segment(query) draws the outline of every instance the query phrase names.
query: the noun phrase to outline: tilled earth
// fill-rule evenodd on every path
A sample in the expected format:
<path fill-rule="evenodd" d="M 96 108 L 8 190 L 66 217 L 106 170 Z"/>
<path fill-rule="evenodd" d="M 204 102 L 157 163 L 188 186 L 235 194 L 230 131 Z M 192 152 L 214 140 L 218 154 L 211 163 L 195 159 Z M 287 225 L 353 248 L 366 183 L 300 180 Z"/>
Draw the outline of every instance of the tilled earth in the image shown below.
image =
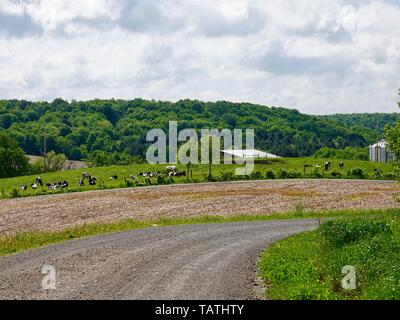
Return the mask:
<path fill-rule="evenodd" d="M 73 226 L 96 222 L 112 222 L 129 218 L 141 220 L 176 217 L 187 217 L 203 215 L 218 215 L 227 216 L 237 214 L 265 214 L 286 212 L 299 208 L 306 210 L 365 209 L 379 209 L 399 207 L 399 203 L 395 200 L 395 196 L 400 193 L 400 187 L 396 182 L 380 181 L 354 180 L 278 180 L 276 181 L 255 181 L 186 185 L 178 185 L 90 192 L 4 200 L 0 200 L 0 236 L 9 235 L 25 231 L 57 231 Z"/>

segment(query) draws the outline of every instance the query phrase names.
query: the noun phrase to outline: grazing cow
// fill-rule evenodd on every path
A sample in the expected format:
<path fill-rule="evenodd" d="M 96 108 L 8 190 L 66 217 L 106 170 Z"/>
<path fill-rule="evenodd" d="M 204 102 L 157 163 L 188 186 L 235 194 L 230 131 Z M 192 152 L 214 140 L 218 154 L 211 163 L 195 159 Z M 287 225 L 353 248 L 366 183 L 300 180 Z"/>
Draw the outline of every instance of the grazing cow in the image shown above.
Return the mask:
<path fill-rule="evenodd" d="M 326 162 L 324 166 L 325 166 L 325 171 L 328 171 L 330 166 L 330 163 L 328 162 Z"/>
<path fill-rule="evenodd" d="M 61 185 L 62 188 L 68 188 L 69 185 L 67 181 L 64 180 L 62 184 Z"/>
<path fill-rule="evenodd" d="M 36 177 L 35 180 L 35 184 L 37 185 L 41 185 L 39 186 L 43 187 L 43 182 L 41 178 L 42 177 Z"/>
<path fill-rule="evenodd" d="M 342 169 L 345 167 L 345 164 L 342 162 L 339 163 L 339 168 Z"/>
<path fill-rule="evenodd" d="M 110 180 L 117 180 L 118 178 L 118 176 L 116 175 L 114 175 L 110 177 Z"/>
<path fill-rule="evenodd" d="M 96 183 L 97 179 L 94 177 L 89 180 L 89 185 L 93 186 L 97 184 Z"/>
<path fill-rule="evenodd" d="M 166 169 L 167 173 L 173 172 L 177 172 L 178 170 L 176 166 L 168 166 Z"/>
<path fill-rule="evenodd" d="M 84 172 L 82 175 L 83 179 L 88 179 L 88 181 L 91 177 L 91 174 L 90 176 L 89 172 Z"/>
<path fill-rule="evenodd" d="M 19 187 L 20 191 L 24 191 L 28 190 L 28 187 L 26 185 L 22 185 Z"/>
<path fill-rule="evenodd" d="M 159 174 L 159 172 L 151 172 L 147 175 L 151 178 L 154 178 L 158 176 Z"/>
<path fill-rule="evenodd" d="M 85 186 L 84 180 L 82 178 L 80 181 L 79 179 L 78 186 L 83 187 L 81 186 Z"/>
<path fill-rule="evenodd" d="M 32 189 L 35 190 L 39 187 L 38 186 L 36 183 L 32 183 L 31 186 Z"/>
<path fill-rule="evenodd" d="M 54 184 L 48 183 L 46 185 L 48 189 L 49 190 L 53 191 L 57 189 L 58 188 L 58 184 Z"/>

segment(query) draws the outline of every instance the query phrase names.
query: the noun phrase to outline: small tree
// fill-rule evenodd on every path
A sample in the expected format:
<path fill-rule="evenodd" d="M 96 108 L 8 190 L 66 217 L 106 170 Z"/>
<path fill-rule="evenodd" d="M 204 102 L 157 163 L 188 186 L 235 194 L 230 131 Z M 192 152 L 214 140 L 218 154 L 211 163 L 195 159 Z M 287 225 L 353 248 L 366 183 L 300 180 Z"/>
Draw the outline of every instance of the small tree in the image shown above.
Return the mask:
<path fill-rule="evenodd" d="M 394 164 L 396 168 L 396 173 L 399 179 L 400 177 L 400 121 L 396 124 L 392 126 L 387 125 L 385 128 L 385 133 L 386 139 L 388 142 L 390 151 L 395 155 L 396 159 L 394 163 Z M 400 108 L 400 102 L 399 104 L 398 102 L 399 106 Z"/>
<path fill-rule="evenodd" d="M 29 170 L 29 160 L 25 155 L 23 150 L 18 146 L 17 142 L 5 133 L 0 133 L 0 178 L 4 178 L 17 176 L 27 174 Z"/>
<path fill-rule="evenodd" d="M 49 171 L 61 171 L 63 168 L 68 159 L 67 158 L 64 154 L 57 154 L 53 151 L 47 154 L 47 166 Z"/>

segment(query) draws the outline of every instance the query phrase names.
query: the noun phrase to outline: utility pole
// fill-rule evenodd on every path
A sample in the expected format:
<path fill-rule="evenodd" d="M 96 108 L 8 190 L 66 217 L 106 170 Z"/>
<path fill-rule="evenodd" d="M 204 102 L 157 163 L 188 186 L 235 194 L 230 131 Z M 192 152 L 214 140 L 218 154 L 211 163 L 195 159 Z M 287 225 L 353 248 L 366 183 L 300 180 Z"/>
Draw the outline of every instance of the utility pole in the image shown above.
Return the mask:
<path fill-rule="evenodd" d="M 44 153 L 43 151 L 44 163 L 44 170 L 47 171 L 47 161 L 48 163 L 47 158 L 47 135 L 45 132 L 44 137 L 43 143 L 44 143 L 43 147 Z"/>

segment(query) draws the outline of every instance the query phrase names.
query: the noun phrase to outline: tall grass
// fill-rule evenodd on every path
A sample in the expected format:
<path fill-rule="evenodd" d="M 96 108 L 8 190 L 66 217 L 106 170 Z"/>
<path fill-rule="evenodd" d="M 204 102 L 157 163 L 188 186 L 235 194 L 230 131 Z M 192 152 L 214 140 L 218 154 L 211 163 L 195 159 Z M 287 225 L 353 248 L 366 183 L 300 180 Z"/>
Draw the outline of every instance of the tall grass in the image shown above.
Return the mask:
<path fill-rule="evenodd" d="M 260 274 L 268 285 L 267 296 L 272 299 L 313 300 L 328 299 L 378 299 L 383 300 L 400 299 L 400 209 L 386 211 L 377 215 L 368 215 L 325 222 L 319 230 L 298 235 L 282 241 L 274 245 L 264 253 L 260 262 Z M 353 266 L 356 271 L 356 282 L 357 286 L 355 290 L 345 290 L 341 283 L 344 276 L 341 269 L 346 266 Z"/>

